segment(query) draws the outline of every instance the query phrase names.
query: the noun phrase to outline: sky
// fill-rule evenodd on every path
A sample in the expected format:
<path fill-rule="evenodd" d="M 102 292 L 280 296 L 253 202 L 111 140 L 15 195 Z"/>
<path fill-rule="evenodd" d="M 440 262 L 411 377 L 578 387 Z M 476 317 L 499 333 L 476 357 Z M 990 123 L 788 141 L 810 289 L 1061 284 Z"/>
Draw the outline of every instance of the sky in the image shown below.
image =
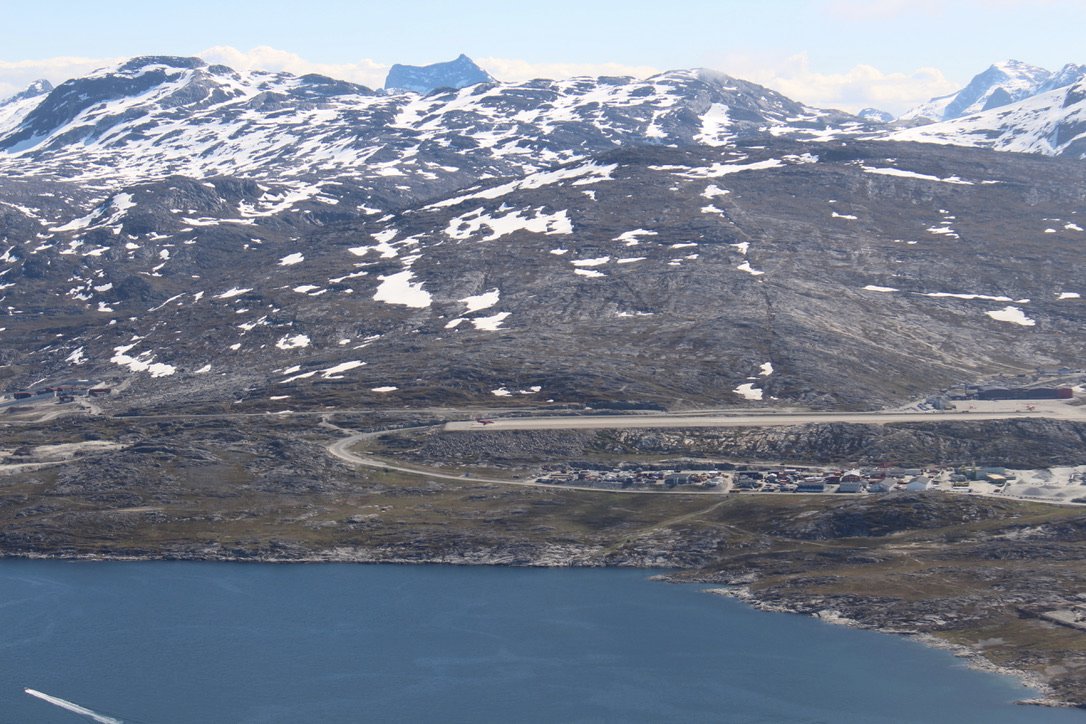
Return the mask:
<path fill-rule="evenodd" d="M 421 64 L 450 60 L 464 52 L 501 81 L 592 74 L 647 76 L 668 69 L 706 67 L 762 84 L 808 104 L 853 111 L 870 106 L 898 114 L 928 98 L 956 91 L 993 62 L 1012 58 L 1054 70 L 1069 62 L 1086 63 L 1080 32 L 1086 25 L 1086 2 L 1080 0 L 658 0 L 555 0 L 524 2 L 513 0 L 305 0 L 186 0 L 182 3 L 124 0 L 54 0 L 47 2 L 0 0 L 6 30 L 0 52 L 0 99 L 43 77 L 57 83 L 134 55 L 195 55 L 242 70 L 256 69 L 322 73 L 374 87 L 381 85 L 391 63 Z"/>

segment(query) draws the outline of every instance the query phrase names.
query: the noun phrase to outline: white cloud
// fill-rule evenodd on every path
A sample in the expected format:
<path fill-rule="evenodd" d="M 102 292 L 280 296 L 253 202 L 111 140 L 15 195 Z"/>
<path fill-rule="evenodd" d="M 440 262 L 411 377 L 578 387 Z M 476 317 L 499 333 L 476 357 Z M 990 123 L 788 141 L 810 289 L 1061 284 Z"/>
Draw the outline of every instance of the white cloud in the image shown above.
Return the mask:
<path fill-rule="evenodd" d="M 365 58 L 353 63 L 332 64 L 312 62 L 294 53 L 266 46 L 259 46 L 244 52 L 231 46 L 216 46 L 200 52 L 198 56 L 209 63 L 226 65 L 238 71 L 262 70 L 278 72 L 286 72 L 298 75 L 314 73 L 365 85 L 371 88 L 382 87 L 390 65 Z"/>
<path fill-rule="evenodd" d="M 659 73 L 660 69 L 645 65 L 634 66 L 611 62 L 599 63 L 533 63 L 525 60 L 505 58 L 487 57 L 475 60 L 477 64 L 500 81 L 521 82 L 539 78 L 558 79 L 580 76 L 631 76 L 643 78 Z"/>
<path fill-rule="evenodd" d="M 63 56 L 36 60 L 0 61 L 0 100 L 21 91 L 35 81 L 44 78 L 56 85 L 72 78 L 88 74 L 92 71 L 117 62 L 117 58 L 91 58 Z"/>
<path fill-rule="evenodd" d="M 814 106 L 840 109 L 855 112 L 865 107 L 876 107 L 896 115 L 935 96 L 944 95 L 958 90 L 959 85 L 951 81 L 937 68 L 923 67 L 907 72 L 886 72 L 867 64 L 857 65 L 844 72 L 826 73 L 812 69 L 806 54 L 798 54 L 782 60 L 762 57 L 733 56 L 726 59 L 722 66 L 728 74 L 764 85 L 792 98 Z"/>

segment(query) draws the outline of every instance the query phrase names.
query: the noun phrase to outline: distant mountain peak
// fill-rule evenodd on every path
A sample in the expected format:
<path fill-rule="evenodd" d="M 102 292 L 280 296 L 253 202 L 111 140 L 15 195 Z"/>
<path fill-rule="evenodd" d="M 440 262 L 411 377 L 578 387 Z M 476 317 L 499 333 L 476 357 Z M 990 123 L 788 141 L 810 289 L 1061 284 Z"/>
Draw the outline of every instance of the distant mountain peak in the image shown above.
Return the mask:
<path fill-rule="evenodd" d="M 207 63 L 196 57 L 190 57 L 158 55 L 154 56 L 140 56 L 134 57 L 117 66 L 114 72 L 125 73 L 144 70 L 150 68 L 164 67 L 179 69 L 195 69 L 207 67 Z"/>
<path fill-rule="evenodd" d="M 0 105 L 4 105 L 44 95 L 53 90 L 53 85 L 47 79 L 40 79 L 35 81 L 18 93 L 5 99 L 0 99 Z"/>
<path fill-rule="evenodd" d="M 1076 76 L 1074 71 L 1080 66 L 1069 65 L 1056 74 L 1046 69 L 1013 59 L 1008 59 L 994 63 L 976 76 L 962 89 L 949 95 L 933 98 L 901 115 L 902 120 L 924 119 L 936 122 L 950 120 L 975 113 L 1011 104 L 1042 92 L 1074 82 L 1081 74 Z M 1067 78 L 1056 85 L 1049 85 L 1050 81 L 1061 74 Z"/>
<path fill-rule="evenodd" d="M 997 69 L 1010 75 L 1019 74 L 1031 74 L 1039 71 L 1047 73 L 1045 69 L 1014 59 L 1008 59 L 991 64 L 991 68 Z"/>
<path fill-rule="evenodd" d="M 1086 124 L 1081 120 L 1086 110 L 1086 73 L 1070 83 L 1063 82 L 1076 74 L 1069 73 L 1060 79 L 1047 81 L 1037 92 L 1018 100 L 1003 104 L 1001 96 L 1005 91 L 998 89 L 990 96 L 985 109 L 941 122 L 904 129 L 889 135 L 893 140 L 913 141 L 994 148 L 995 150 L 1086 158 Z M 1047 90 L 1044 86 L 1055 82 L 1062 84 Z"/>
<path fill-rule="evenodd" d="M 1064 65 L 1061 69 L 1052 74 L 1038 90 L 1039 93 L 1065 87 L 1073 84 L 1081 80 L 1086 77 L 1086 65 L 1081 65 L 1069 63 Z"/>
<path fill-rule="evenodd" d="M 480 83 L 497 82 L 492 76 L 478 66 L 466 54 L 460 54 L 455 60 L 423 66 L 416 66 L 397 64 L 392 66 L 386 78 L 384 89 L 392 91 L 410 91 L 425 95 L 439 88 L 450 88 L 457 89 Z"/>
<path fill-rule="evenodd" d="M 894 120 L 894 116 L 883 110 L 871 107 L 867 107 L 859 111 L 857 115 L 866 121 L 873 123 L 889 123 Z"/>

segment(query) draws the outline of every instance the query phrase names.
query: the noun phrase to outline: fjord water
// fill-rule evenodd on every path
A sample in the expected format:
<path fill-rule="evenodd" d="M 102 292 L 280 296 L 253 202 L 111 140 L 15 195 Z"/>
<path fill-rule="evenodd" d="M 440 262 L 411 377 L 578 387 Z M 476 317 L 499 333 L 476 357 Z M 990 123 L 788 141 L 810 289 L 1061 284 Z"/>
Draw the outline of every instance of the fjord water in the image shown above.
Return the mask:
<path fill-rule="evenodd" d="M 127 722 L 524 722 L 670 721 L 755 722 L 1086 722 L 1086 712 L 1011 705 L 1032 692 L 1009 679 L 966 669 L 954 656 L 895 637 L 833 626 L 806 617 L 758 612 L 695 587 L 648 581 L 648 572 L 632 570 L 539 570 L 479 567 L 89 562 L 0 560 L 0 722 L 73 722 L 81 717 L 23 693 L 32 688 Z"/>

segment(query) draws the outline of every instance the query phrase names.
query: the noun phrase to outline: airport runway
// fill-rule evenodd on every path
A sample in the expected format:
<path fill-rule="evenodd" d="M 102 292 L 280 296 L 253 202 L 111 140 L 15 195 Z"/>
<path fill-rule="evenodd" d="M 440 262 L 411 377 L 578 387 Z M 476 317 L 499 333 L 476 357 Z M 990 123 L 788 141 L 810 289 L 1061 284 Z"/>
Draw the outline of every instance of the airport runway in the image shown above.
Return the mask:
<path fill-rule="evenodd" d="M 1086 420 L 1086 407 L 1057 403 L 1035 404 L 1030 410 L 1020 402 L 1017 406 L 1002 404 L 976 404 L 970 409 L 946 411 L 807 412 L 755 413 L 748 412 L 733 414 L 715 412 L 706 414 L 690 413 L 620 415 L 603 415 L 488 418 L 447 422 L 444 431 L 472 431 L 592 429 L 728 427 L 759 427 L 841 423 L 872 424 L 984 421 L 1015 419 L 1046 418 Z"/>

